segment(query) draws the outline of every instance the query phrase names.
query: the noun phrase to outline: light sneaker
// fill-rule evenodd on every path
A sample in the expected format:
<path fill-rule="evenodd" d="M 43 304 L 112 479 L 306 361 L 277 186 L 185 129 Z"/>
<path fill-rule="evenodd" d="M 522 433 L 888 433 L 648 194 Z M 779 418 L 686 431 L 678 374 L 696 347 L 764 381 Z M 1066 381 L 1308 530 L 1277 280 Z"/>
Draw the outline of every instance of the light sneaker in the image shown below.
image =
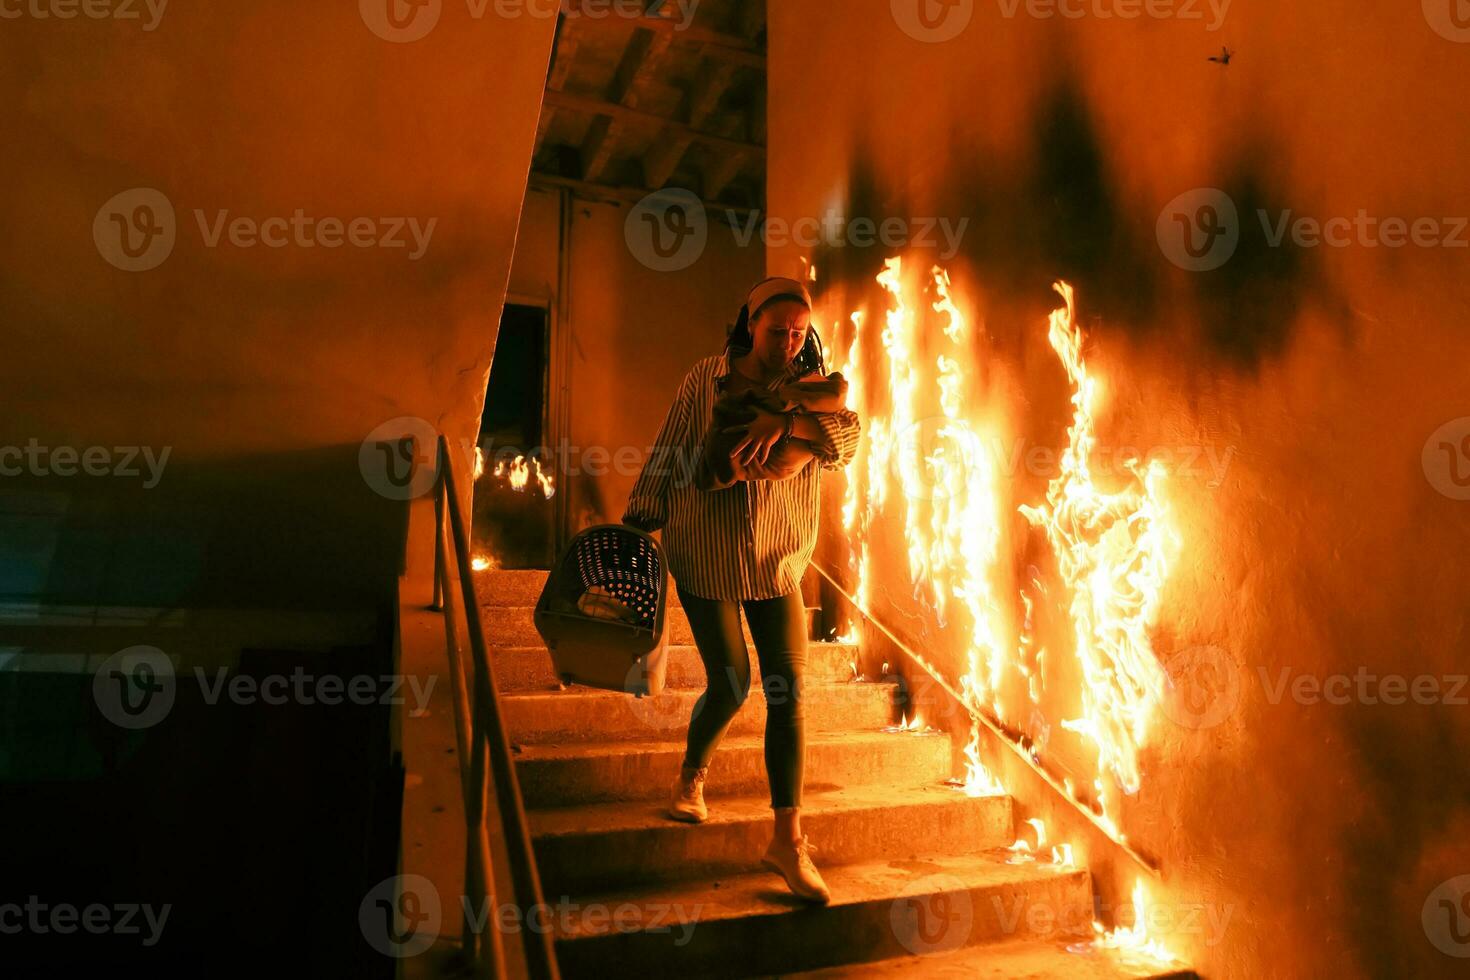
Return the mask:
<path fill-rule="evenodd" d="M 830 900 L 830 892 L 809 856 L 818 849 L 804 836 L 795 844 L 783 843 L 773 839 L 762 859 L 762 864 L 783 877 L 791 891 L 799 897 L 812 903 L 827 904 Z"/>
<path fill-rule="evenodd" d="M 703 790 L 707 769 L 692 770 L 687 780 L 683 770 L 676 776 L 671 789 L 670 816 L 677 820 L 694 823 L 704 822 L 708 816 L 708 811 L 703 798 Z"/>

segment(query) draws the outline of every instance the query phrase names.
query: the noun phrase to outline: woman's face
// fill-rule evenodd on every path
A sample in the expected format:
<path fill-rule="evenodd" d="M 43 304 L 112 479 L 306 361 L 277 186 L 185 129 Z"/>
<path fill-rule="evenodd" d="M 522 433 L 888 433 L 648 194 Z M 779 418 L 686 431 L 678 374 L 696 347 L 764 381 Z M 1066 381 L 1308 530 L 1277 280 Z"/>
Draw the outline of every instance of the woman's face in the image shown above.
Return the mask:
<path fill-rule="evenodd" d="M 810 325 L 810 311 L 806 306 L 796 300 L 780 300 L 764 308 L 751 327 L 753 342 L 752 354 L 763 364 L 774 369 L 786 367 L 801 350 L 805 343 Z"/>

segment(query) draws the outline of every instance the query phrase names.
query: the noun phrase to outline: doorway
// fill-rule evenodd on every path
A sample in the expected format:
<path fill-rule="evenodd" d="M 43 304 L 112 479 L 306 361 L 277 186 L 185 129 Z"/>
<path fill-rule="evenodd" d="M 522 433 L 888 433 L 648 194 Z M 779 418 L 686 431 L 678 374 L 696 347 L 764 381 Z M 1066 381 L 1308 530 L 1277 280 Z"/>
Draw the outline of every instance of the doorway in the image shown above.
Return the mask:
<path fill-rule="evenodd" d="M 474 535 L 476 564 L 507 568 L 549 568 L 553 557 L 553 499 L 557 491 L 552 454 L 546 444 L 549 416 L 549 310 L 546 304 L 512 299 L 503 307 L 482 414 L 474 503 Z"/>

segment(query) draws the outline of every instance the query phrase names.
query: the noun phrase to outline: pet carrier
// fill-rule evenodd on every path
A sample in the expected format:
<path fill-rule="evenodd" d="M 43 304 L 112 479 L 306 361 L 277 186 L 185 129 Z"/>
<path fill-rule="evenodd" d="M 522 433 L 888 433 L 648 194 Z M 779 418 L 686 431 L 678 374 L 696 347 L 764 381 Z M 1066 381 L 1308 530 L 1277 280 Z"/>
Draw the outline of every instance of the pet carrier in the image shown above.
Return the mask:
<path fill-rule="evenodd" d="M 579 532 L 568 545 L 551 572 L 534 611 L 534 624 L 550 651 L 555 672 L 561 681 L 640 695 L 657 695 L 663 688 L 666 666 L 665 616 L 667 572 L 659 543 L 646 533 L 626 525 L 598 525 Z"/>

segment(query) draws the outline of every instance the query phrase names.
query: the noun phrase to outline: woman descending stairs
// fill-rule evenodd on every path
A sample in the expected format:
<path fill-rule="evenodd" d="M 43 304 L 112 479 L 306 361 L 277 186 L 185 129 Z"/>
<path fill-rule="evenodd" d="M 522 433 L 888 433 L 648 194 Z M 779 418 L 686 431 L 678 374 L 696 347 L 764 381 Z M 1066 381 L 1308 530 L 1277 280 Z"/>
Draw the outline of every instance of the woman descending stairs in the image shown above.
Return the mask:
<path fill-rule="evenodd" d="M 860 650 L 840 643 L 811 643 L 804 703 L 808 739 L 802 823 L 832 897 L 826 906 L 802 902 L 762 862 L 772 818 L 761 746 L 766 705 L 757 682 L 710 765 L 704 789 L 708 818 L 695 824 L 670 819 L 668 789 L 683 760 L 685 727 L 705 679 L 682 608 L 669 606 L 668 690 L 648 699 L 559 685 L 531 618 L 546 572 L 492 570 L 482 573 L 477 585 L 561 965 L 563 976 L 746 977 L 819 971 L 820 976 L 950 975 L 1039 978 L 1193 976 L 1126 964 L 1117 954 L 1090 948 L 1093 890 L 1087 870 L 1007 862 L 1018 820 L 1009 796 L 969 797 L 945 782 L 956 773 L 949 738 L 896 731 L 898 684 L 854 680 Z"/>

